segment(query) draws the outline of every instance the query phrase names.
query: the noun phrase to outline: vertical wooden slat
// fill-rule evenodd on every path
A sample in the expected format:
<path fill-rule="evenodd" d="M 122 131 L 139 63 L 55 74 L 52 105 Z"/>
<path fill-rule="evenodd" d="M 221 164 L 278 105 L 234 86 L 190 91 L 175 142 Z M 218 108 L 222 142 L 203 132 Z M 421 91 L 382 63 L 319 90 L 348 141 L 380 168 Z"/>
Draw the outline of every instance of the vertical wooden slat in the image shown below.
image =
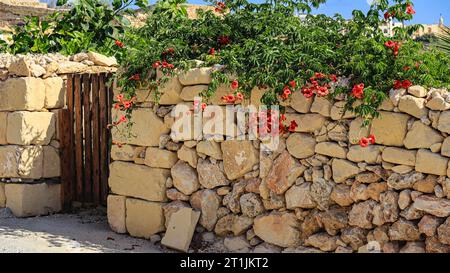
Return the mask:
<path fill-rule="evenodd" d="M 98 204 L 100 200 L 101 189 L 100 188 L 100 134 L 100 120 L 99 113 L 100 115 L 99 106 L 99 78 L 97 74 L 91 75 L 92 89 L 92 128 L 93 126 L 92 137 L 93 151 L 92 160 L 93 166 L 92 170 L 93 174 L 93 179 L 92 183 L 93 187 L 93 203 Z"/>
<path fill-rule="evenodd" d="M 100 116 L 100 133 L 101 137 L 100 154 L 100 202 L 103 203 L 106 201 L 107 196 L 108 164 L 108 141 L 109 143 L 107 126 L 108 124 L 108 108 L 107 110 L 108 103 L 108 99 L 106 83 L 106 76 L 103 72 L 99 77 Z"/>
<path fill-rule="evenodd" d="M 83 129 L 83 125 L 82 98 L 81 79 L 81 75 L 74 75 L 74 95 L 75 117 L 75 143 L 76 177 L 76 191 L 77 201 L 84 202 L 83 193 L 84 188 L 83 185 Z"/>
<path fill-rule="evenodd" d="M 84 122 L 84 170 L 84 198 L 86 202 L 93 202 L 92 173 L 92 139 L 91 141 L 92 136 L 91 129 L 92 131 L 90 107 L 91 103 L 91 89 L 90 74 L 83 74 L 83 100 Z"/>
<path fill-rule="evenodd" d="M 73 79 L 73 75 L 68 75 L 66 85 L 67 114 L 67 130 L 60 130 L 60 133 L 62 136 L 67 135 L 67 140 L 66 138 L 67 144 L 66 151 L 68 159 L 70 166 L 66 169 L 62 171 L 66 173 L 62 178 L 63 187 L 64 195 L 64 202 L 66 206 L 70 207 L 73 200 L 75 200 L 75 175 L 74 170 L 75 166 L 74 157 L 74 139 L 73 135 L 74 123 L 74 102 Z M 63 123 L 65 119 L 60 119 L 60 122 Z"/>

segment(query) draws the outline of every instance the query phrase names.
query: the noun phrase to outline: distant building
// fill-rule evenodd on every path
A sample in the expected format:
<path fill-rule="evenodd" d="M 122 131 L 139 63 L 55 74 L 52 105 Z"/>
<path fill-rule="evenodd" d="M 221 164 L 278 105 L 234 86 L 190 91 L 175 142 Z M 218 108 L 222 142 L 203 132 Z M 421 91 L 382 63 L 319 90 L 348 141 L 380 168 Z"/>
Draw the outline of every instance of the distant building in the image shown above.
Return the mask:
<path fill-rule="evenodd" d="M 11 32 L 16 25 L 20 22 L 22 22 L 25 16 L 37 16 L 42 17 L 52 13 L 57 10 L 48 8 L 47 4 L 39 2 L 39 0 L 0 0 L 0 31 L 7 32 Z"/>
<path fill-rule="evenodd" d="M 426 35 L 436 35 L 443 34 L 443 28 L 445 27 L 444 20 L 443 16 L 441 15 L 439 20 L 439 24 L 422 24 L 423 28 L 420 29 L 414 33 L 413 37 L 415 38 Z"/>
<path fill-rule="evenodd" d="M 384 22 L 380 27 L 383 33 L 386 37 L 390 37 L 394 36 L 395 32 L 395 28 L 399 28 L 403 27 L 403 24 L 399 22 L 395 22 L 391 19 L 388 19 L 390 20 Z"/>

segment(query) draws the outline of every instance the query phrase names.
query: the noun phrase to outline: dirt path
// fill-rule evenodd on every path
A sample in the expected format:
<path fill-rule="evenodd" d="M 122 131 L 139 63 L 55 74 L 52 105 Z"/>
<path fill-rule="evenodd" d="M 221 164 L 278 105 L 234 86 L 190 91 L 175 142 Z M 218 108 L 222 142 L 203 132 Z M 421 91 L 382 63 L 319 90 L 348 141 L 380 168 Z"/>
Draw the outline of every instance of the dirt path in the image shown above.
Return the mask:
<path fill-rule="evenodd" d="M 154 245 L 148 240 L 137 239 L 126 235 L 120 235 L 113 232 L 109 229 L 105 216 L 95 211 L 91 211 L 81 212 L 77 214 L 60 214 L 43 217 L 26 218 L 22 219 L 12 217 L 8 211 L 4 209 L 0 209 L 0 253 L 53 252 L 134 252 L 143 252 L 150 253 L 161 252 L 160 248 Z"/>

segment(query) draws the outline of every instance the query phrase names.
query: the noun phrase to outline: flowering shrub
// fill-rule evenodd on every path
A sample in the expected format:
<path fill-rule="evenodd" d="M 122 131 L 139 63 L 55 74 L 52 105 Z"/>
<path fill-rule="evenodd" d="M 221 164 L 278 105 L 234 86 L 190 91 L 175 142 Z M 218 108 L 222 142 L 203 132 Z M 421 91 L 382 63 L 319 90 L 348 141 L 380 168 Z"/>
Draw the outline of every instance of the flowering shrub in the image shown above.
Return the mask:
<path fill-rule="evenodd" d="M 422 44 L 413 41 L 408 37 L 419 27 L 414 25 L 396 29 L 394 38 L 386 38 L 378 27 L 385 19 L 405 21 L 411 19 L 415 11 L 411 0 L 377 1 L 366 14 L 357 10 L 353 11 L 353 19 L 348 21 L 338 15 L 332 18 L 323 15 L 300 17 L 295 15 L 299 12 L 310 12 L 312 7 L 317 7 L 326 0 L 304 0 L 270 1 L 260 4 L 253 4 L 243 0 L 226 0 L 222 2 L 213 2 L 217 11 L 198 11 L 198 18 L 191 20 L 180 11 L 174 17 L 174 8 L 166 8 L 165 1 L 159 1 L 150 13 L 145 26 L 124 34 L 124 48 L 116 48 L 124 54 L 123 72 L 118 81 L 127 97 L 132 98 L 137 88 L 147 88 L 158 98 L 158 88 L 176 73 L 198 65 L 195 60 L 201 60 L 201 66 L 212 66 L 216 68 L 212 74 L 213 80 L 208 90 L 202 94 L 207 100 L 220 84 L 229 84 L 235 92 L 223 99 L 231 103 L 236 102 L 238 93 L 247 98 L 254 86 L 268 88 L 261 101 L 269 106 L 289 99 L 293 92 L 301 92 L 306 97 L 318 96 L 330 98 L 343 95 L 347 102 L 345 110 L 352 111 L 366 120 L 366 124 L 378 115 L 377 109 L 386 98 L 390 88 L 407 88 L 414 84 L 437 87 L 448 87 L 450 83 L 450 61 L 447 56 L 433 48 L 426 50 Z M 230 79 L 229 75 L 237 75 L 235 79 Z M 135 75 L 139 75 L 140 79 L 136 81 Z"/>

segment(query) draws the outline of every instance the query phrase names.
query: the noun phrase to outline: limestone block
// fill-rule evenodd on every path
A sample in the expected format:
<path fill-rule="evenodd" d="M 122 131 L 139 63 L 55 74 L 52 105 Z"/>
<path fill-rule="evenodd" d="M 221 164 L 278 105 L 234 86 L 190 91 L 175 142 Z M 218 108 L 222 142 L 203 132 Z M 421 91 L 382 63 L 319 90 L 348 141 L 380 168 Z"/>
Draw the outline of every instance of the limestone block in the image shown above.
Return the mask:
<path fill-rule="evenodd" d="M 370 129 L 370 125 L 369 127 L 362 126 L 363 124 L 363 119 L 359 117 L 351 121 L 349 129 L 348 138 L 350 143 L 353 144 L 358 144 L 361 138 L 366 137 L 368 137 Z"/>
<path fill-rule="evenodd" d="M 415 166 L 416 160 L 416 151 L 412 151 L 404 149 L 392 147 L 386 147 L 383 152 L 382 155 L 382 159 L 387 162 L 402 165 L 411 166 Z"/>
<path fill-rule="evenodd" d="M 444 156 L 450 157 L 450 137 L 447 137 L 444 141 L 441 148 L 441 154 Z"/>
<path fill-rule="evenodd" d="M 19 111 L 8 114 L 7 129 L 7 141 L 9 144 L 26 145 L 48 145 L 55 133 L 56 121 L 55 114 L 50 112 L 33 112 Z"/>
<path fill-rule="evenodd" d="M 315 98 L 310 110 L 313 113 L 318 113 L 326 117 L 330 117 L 331 113 L 331 109 L 333 105 L 327 98 L 321 97 L 315 97 Z M 299 92 L 298 92 L 296 93 L 301 93 Z"/>
<path fill-rule="evenodd" d="M 5 183 L 1 183 L 0 181 L 0 208 L 4 208 L 6 204 L 5 186 Z"/>
<path fill-rule="evenodd" d="M 151 147 L 148 147 L 146 151 L 145 161 L 145 165 L 155 168 L 161 168 L 170 169 L 178 160 L 177 153 L 162 149 L 155 148 Z"/>
<path fill-rule="evenodd" d="M 127 233 L 126 226 L 126 197 L 117 195 L 109 195 L 107 199 L 107 213 L 108 221 L 110 228 L 114 231 L 118 233 Z"/>
<path fill-rule="evenodd" d="M 203 67 L 199 68 L 194 68 L 182 73 L 179 75 L 179 79 L 182 85 L 190 85 L 209 84 L 211 81 L 211 76 L 212 68 L 208 67 Z"/>
<path fill-rule="evenodd" d="M 122 146 L 116 145 L 112 145 L 111 152 L 111 156 L 112 160 L 123 161 L 135 161 L 135 159 L 140 157 L 141 153 L 142 153 L 146 150 L 145 147 L 141 147 L 132 145 L 120 145 Z"/>
<path fill-rule="evenodd" d="M 248 172 L 253 171 L 253 166 L 259 163 L 259 153 L 254 147 L 251 141 L 241 141 L 234 140 L 230 141 L 221 142 L 221 146 L 223 154 L 224 171 L 228 178 L 228 179 L 233 180 L 241 177 Z"/>
<path fill-rule="evenodd" d="M 288 150 L 290 154 L 296 158 L 300 159 L 304 159 L 313 156 L 315 152 L 316 142 L 315 138 L 308 134 L 294 133 L 289 136 L 286 142 L 286 145 Z"/>
<path fill-rule="evenodd" d="M 331 157 L 341 158 L 342 159 L 346 159 L 347 155 L 348 149 L 341 147 L 338 143 L 332 142 L 320 142 L 322 143 L 318 143 L 315 147 L 315 153 Z"/>
<path fill-rule="evenodd" d="M 45 101 L 44 106 L 46 109 L 63 108 L 65 105 L 65 96 L 66 90 L 65 86 L 64 81 L 62 78 L 58 77 L 53 77 L 45 79 L 44 78 L 45 94 Z"/>
<path fill-rule="evenodd" d="M 377 160 L 384 148 L 383 146 L 375 145 L 371 145 L 367 147 L 362 147 L 359 145 L 353 145 L 355 146 L 351 146 L 347 155 L 347 159 L 351 161 L 359 163 L 360 162 L 364 162 L 369 164 L 373 164 L 377 163 Z"/>
<path fill-rule="evenodd" d="M 254 106 L 254 107 L 258 107 L 263 104 L 262 103 L 261 100 L 266 92 L 269 92 L 269 89 L 265 88 L 261 88 L 255 87 L 251 90 L 250 100 L 250 104 Z"/>
<path fill-rule="evenodd" d="M 356 116 L 353 112 L 349 111 L 347 111 L 344 113 L 343 113 L 346 102 L 344 101 L 336 101 L 331 109 L 330 115 L 333 120 L 350 119 L 352 119 L 356 117 Z"/>
<path fill-rule="evenodd" d="M 291 100 L 290 105 L 294 110 L 300 113 L 309 113 L 314 100 L 313 98 L 307 98 L 300 92 L 294 92 L 291 96 Z"/>
<path fill-rule="evenodd" d="M 122 143 L 140 146 L 148 146 L 155 147 L 159 146 L 159 140 L 161 135 L 169 133 L 170 129 L 166 127 L 161 119 L 154 113 L 152 109 L 144 108 L 138 108 L 133 111 L 130 121 L 133 125 L 129 135 L 125 123 L 113 128 L 112 131 L 113 140 Z M 113 110 L 113 120 L 118 119 L 120 114 Z"/>
<path fill-rule="evenodd" d="M 161 244 L 166 246 L 180 251 L 187 252 L 190 244 L 198 221 L 200 216 L 200 212 L 195 211 L 190 208 L 182 208 L 171 215 L 167 230 L 161 242 Z"/>
<path fill-rule="evenodd" d="M 61 201 L 60 196 L 61 188 L 59 184 L 48 184 L 44 183 L 38 184 L 15 184 L 9 183 L 5 185 L 6 201 L 6 207 L 10 208 L 13 213 L 16 217 L 24 217 L 45 215 L 52 213 L 59 212 L 61 209 Z"/>
<path fill-rule="evenodd" d="M 424 124 L 420 121 L 416 121 L 410 130 L 407 134 L 404 143 L 405 147 L 409 149 L 418 149 L 420 148 L 429 149 L 433 144 L 440 143 L 444 140 L 443 136 L 439 132 L 428 126 Z"/>
<path fill-rule="evenodd" d="M 196 97 L 200 97 L 200 94 L 208 89 L 208 85 L 196 85 L 194 86 L 187 86 L 183 88 L 181 92 L 180 97 L 183 101 L 194 101 L 195 96 Z"/>
<path fill-rule="evenodd" d="M 373 120 L 370 132 L 376 136 L 376 143 L 389 146 L 403 146 L 403 142 L 406 135 L 407 129 L 407 124 L 409 117 L 408 115 L 399 113 L 394 113 L 382 111 L 380 113 L 380 117 Z"/>
<path fill-rule="evenodd" d="M 421 86 L 420 86 L 414 85 L 416 86 L 412 86 L 408 89 L 408 93 L 414 96 L 419 98 L 423 98 L 427 96 L 428 92 L 427 89 Z"/>
<path fill-rule="evenodd" d="M 59 150 L 51 146 L 44 146 L 43 149 L 43 170 L 42 177 L 45 178 L 51 178 L 60 177 L 61 175 L 61 168 Z"/>
<path fill-rule="evenodd" d="M 448 158 L 443 157 L 440 155 L 424 149 L 420 149 L 417 153 L 415 170 L 418 172 L 420 172 L 428 174 L 432 174 L 442 176 L 447 175 L 447 171 L 448 163 L 449 162 Z"/>
<path fill-rule="evenodd" d="M 438 130 L 442 131 L 440 132 L 450 133 L 450 111 L 445 111 L 440 114 L 438 122 Z"/>
<path fill-rule="evenodd" d="M 407 95 L 400 98 L 398 107 L 401 112 L 407 113 L 419 119 L 428 115 L 428 110 L 425 106 L 425 99 L 421 98 L 417 98 L 413 96 Z"/>
<path fill-rule="evenodd" d="M 166 197 L 165 193 L 166 189 L 165 183 L 170 174 L 169 170 L 148 167 L 131 163 L 117 161 L 110 164 L 110 172 L 109 183 L 112 193 L 120 195 L 139 198 L 151 201 L 165 201 Z"/>
<path fill-rule="evenodd" d="M 349 161 L 340 159 L 334 159 L 332 163 L 332 167 L 333 179 L 336 183 L 341 183 L 348 179 L 353 177 L 357 175 L 360 171 L 357 165 Z"/>
<path fill-rule="evenodd" d="M 255 219 L 254 224 L 254 231 L 257 236 L 266 242 L 272 244 L 283 247 L 292 247 L 296 246 L 299 242 L 300 238 L 300 232 L 297 227 L 298 227 L 298 223 L 294 214 L 288 213 L 272 213 L 272 214 L 260 216 Z"/>
<path fill-rule="evenodd" d="M 197 144 L 196 149 L 197 153 L 201 153 L 211 157 L 218 160 L 222 160 L 223 156 L 221 148 L 219 143 L 212 141 L 201 141 Z"/>
<path fill-rule="evenodd" d="M 28 110 L 32 111 L 36 110 L 40 110 L 44 108 L 45 96 L 45 87 L 44 82 L 41 78 L 25 77 L 23 78 L 10 78 L 4 82 L 0 82 L 0 98 L 2 98 L 0 101 L 0 111 L 9 111 Z"/>
<path fill-rule="evenodd" d="M 153 235 L 160 232 L 165 230 L 164 223 L 163 203 L 154 202 L 150 202 L 131 198 L 126 198 L 126 227 L 128 232 L 131 236 L 140 237 L 148 239 Z"/>
<path fill-rule="evenodd" d="M 110 56 L 110 57 L 94 52 L 91 51 L 87 53 L 89 60 L 93 62 L 95 65 L 102 66 L 106 66 L 110 67 L 113 66 L 118 66 L 118 64 L 116 59 L 114 56 Z"/>
<path fill-rule="evenodd" d="M 7 137 L 6 139 L 7 133 L 7 117 L 8 113 L 6 112 L 0 112 L 0 145 L 6 145 L 7 143 Z"/>
<path fill-rule="evenodd" d="M 319 114 L 286 114 L 287 121 L 289 122 L 293 120 L 295 120 L 298 125 L 297 129 L 296 127 L 296 132 L 311 133 L 312 133 L 317 130 L 320 130 L 324 125 L 325 121 L 325 117 Z"/>

